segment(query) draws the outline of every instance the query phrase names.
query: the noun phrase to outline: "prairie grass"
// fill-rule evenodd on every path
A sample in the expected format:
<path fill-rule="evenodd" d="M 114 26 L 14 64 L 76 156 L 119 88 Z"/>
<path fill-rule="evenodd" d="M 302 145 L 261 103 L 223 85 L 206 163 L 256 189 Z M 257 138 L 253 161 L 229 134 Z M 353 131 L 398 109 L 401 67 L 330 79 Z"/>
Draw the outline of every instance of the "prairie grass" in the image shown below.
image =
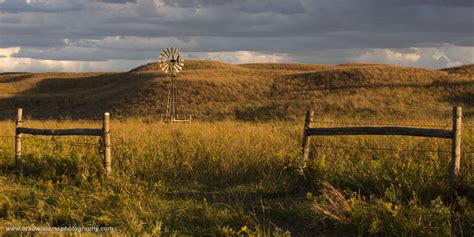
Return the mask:
<path fill-rule="evenodd" d="M 427 114 L 433 118 L 441 118 L 449 114 L 453 104 L 463 104 L 465 117 L 474 115 L 473 93 L 474 89 L 473 64 L 444 70 L 435 70 L 387 65 L 376 65 L 352 64 L 336 66 L 328 65 L 293 64 L 251 64 L 235 65 L 212 61 L 192 60 L 186 62 L 185 70 L 177 76 L 178 113 L 184 115 L 192 114 L 193 118 L 205 121 L 237 120 L 242 121 L 294 121 L 304 115 L 306 108 L 329 114 L 341 114 L 345 116 L 370 118 L 375 117 L 421 119 Z M 0 74 L 0 119 L 9 119 L 19 106 L 25 109 L 25 113 L 37 119 L 61 118 L 84 119 L 96 118 L 106 111 L 125 118 L 136 116 L 152 116 L 156 117 L 165 112 L 170 78 L 159 71 L 157 63 L 151 63 L 128 72 L 114 73 L 16 73 Z"/>
<path fill-rule="evenodd" d="M 364 235 L 472 235 L 474 227 L 474 192 L 473 161 L 474 136 L 471 129 L 465 129 L 463 135 L 462 177 L 456 189 L 450 189 L 447 183 L 450 140 L 403 137 L 357 136 L 341 137 L 319 137 L 312 140 L 310 162 L 305 167 L 300 156 L 301 148 L 302 122 L 247 123 L 231 121 L 213 122 L 198 122 L 191 124 L 168 124 L 156 122 L 151 118 L 116 120 L 112 120 L 113 174 L 109 179 L 105 179 L 98 143 L 98 138 L 82 137 L 38 137 L 24 136 L 21 172 L 14 172 L 13 137 L 0 137 L 0 226 L 111 226 L 121 233 L 140 235 L 244 235 L 267 236 Z M 26 121 L 25 126 L 48 128 L 100 127 L 100 121 L 33 121 Z M 0 125 L 0 135 L 14 135 L 14 121 L 2 121 Z M 421 121 L 397 121 L 414 124 L 443 124 L 450 121 L 425 120 Z M 344 147 L 396 148 L 397 150 L 350 149 Z M 331 121 L 331 118 L 317 118 L 321 121 Z M 75 146 L 87 142 L 87 146 Z M 429 150 L 424 152 L 412 150 Z"/>

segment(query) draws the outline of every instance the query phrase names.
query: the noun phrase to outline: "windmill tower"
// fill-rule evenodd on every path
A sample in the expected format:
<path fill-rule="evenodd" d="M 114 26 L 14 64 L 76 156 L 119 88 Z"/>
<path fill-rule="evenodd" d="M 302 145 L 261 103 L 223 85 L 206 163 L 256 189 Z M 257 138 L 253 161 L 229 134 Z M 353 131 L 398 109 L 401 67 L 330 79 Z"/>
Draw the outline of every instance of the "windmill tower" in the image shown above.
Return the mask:
<path fill-rule="evenodd" d="M 182 119 L 181 121 L 178 117 L 177 104 L 177 97 L 176 78 L 178 73 L 183 69 L 184 65 L 184 61 L 182 56 L 179 50 L 175 48 L 167 48 L 161 52 L 159 65 L 162 71 L 171 76 L 168 90 L 168 94 L 166 106 L 166 111 L 164 117 L 162 115 L 162 120 L 174 122 L 187 121 L 191 122 L 191 115 L 188 120 Z"/>

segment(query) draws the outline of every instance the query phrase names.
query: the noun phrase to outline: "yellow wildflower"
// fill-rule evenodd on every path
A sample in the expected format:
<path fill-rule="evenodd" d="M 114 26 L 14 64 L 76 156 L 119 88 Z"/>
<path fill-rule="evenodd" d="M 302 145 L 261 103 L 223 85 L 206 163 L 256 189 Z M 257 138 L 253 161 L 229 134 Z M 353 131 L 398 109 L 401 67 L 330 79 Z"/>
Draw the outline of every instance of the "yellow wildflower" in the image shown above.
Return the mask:
<path fill-rule="evenodd" d="M 47 183 L 47 188 L 48 190 L 52 190 L 54 186 L 53 185 L 53 181 L 51 180 L 50 179 Z"/>
<path fill-rule="evenodd" d="M 245 225 L 243 226 L 242 226 L 240 230 L 242 230 L 240 231 L 246 233 L 248 231 L 248 227 Z"/>
<path fill-rule="evenodd" d="M 309 200 L 313 200 L 313 194 L 311 192 L 307 192 L 306 194 L 306 198 Z"/>

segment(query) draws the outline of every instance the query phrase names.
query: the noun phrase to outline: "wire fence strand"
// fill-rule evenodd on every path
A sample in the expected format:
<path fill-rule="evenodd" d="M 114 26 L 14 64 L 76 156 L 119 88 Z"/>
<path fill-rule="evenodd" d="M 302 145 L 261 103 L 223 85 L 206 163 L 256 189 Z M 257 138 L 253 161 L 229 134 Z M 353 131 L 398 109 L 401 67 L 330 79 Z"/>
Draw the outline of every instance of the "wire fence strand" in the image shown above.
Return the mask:
<path fill-rule="evenodd" d="M 432 153 L 452 153 L 452 151 L 444 150 L 437 150 L 417 149 L 401 149 L 390 147 L 366 147 L 346 146 L 342 146 L 324 145 L 320 145 L 314 144 L 316 145 L 312 145 L 312 146 L 320 148 L 340 149 L 351 150 L 367 150 L 386 151 L 390 151 L 409 152 L 413 152 Z M 474 151 L 462 151 L 463 154 L 474 154 Z"/>

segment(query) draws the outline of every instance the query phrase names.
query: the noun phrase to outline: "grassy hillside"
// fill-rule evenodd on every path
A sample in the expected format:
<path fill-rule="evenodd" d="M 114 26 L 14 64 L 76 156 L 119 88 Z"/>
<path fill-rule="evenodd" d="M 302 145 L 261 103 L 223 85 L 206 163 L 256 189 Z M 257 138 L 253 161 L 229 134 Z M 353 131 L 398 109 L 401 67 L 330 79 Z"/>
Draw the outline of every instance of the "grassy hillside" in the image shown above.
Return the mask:
<path fill-rule="evenodd" d="M 192 114 L 195 119 L 206 120 L 238 119 L 243 120 L 287 120 L 301 117 L 308 108 L 328 116 L 409 118 L 425 116 L 444 117 L 449 115 L 452 104 L 459 103 L 465 105 L 465 116 L 473 116 L 474 81 L 472 65 L 436 71 L 426 69 L 372 64 L 348 64 L 336 66 L 297 64 L 250 64 L 234 65 L 213 61 L 187 61 L 184 71 L 177 77 L 179 93 L 178 102 L 179 106 L 178 111 L 182 114 Z M 111 111 L 115 117 L 136 116 L 158 116 L 163 113 L 170 78 L 157 70 L 157 65 L 153 63 L 122 73 L 8 73 L 0 74 L 0 119 L 12 118 L 16 107 L 24 107 L 27 115 L 39 118 L 93 118 L 99 116 L 104 111 Z"/>
<path fill-rule="evenodd" d="M 472 236 L 474 232 L 474 79 L 470 65 L 437 71 L 425 69 L 373 64 L 348 64 L 335 66 L 294 64 L 252 64 L 234 65 L 210 61 L 188 61 L 184 72 L 178 76 L 180 110 L 202 120 L 299 120 L 246 123 L 238 121 L 198 122 L 179 124 L 158 123 L 155 118 L 163 111 L 170 78 L 157 70 L 157 64 L 149 64 L 124 73 L 0 73 L 0 119 L 9 119 L 0 122 L 0 235 L 9 234 L 5 227 L 26 226 L 89 226 L 112 227 L 121 234 L 144 236 L 291 236 L 344 236 L 348 235 L 369 236 Z M 318 126 L 332 126 L 336 124 L 385 123 L 435 125 L 445 128 L 450 126 L 450 110 L 453 103 L 464 104 L 460 179 L 453 188 L 447 185 L 451 143 L 450 139 L 390 136 L 340 136 L 312 138 L 309 160 L 306 166 L 301 157 L 302 117 L 306 109 L 316 110 Z M 97 137 L 66 137 L 22 136 L 22 157 L 19 171 L 14 169 L 14 116 L 16 107 L 25 107 L 26 127 L 58 128 L 101 127 L 100 120 L 76 120 L 99 118 L 104 111 L 112 112 L 112 173 L 109 179 L 104 178 L 101 147 Z M 45 120 L 45 118 L 71 118 L 71 120 Z"/>

